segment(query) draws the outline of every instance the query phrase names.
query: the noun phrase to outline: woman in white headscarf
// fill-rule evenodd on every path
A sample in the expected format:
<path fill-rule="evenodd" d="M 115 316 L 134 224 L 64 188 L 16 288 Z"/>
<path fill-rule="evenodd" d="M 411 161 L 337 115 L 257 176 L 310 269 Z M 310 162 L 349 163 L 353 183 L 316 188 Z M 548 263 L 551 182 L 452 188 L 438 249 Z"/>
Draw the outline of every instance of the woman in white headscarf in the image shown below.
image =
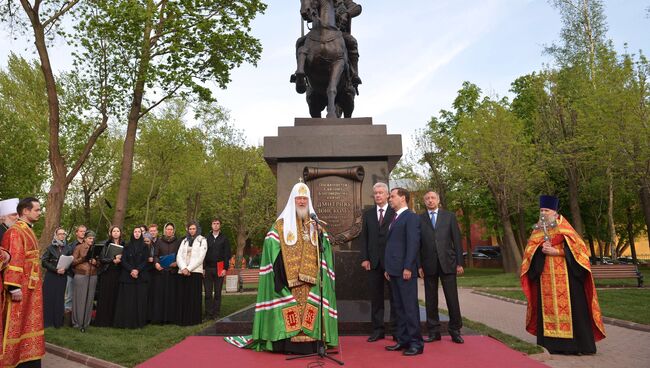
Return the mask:
<path fill-rule="evenodd" d="M 207 240 L 200 234 L 199 225 L 195 222 L 191 222 L 188 226 L 187 236 L 182 241 L 177 253 L 176 260 L 179 270 L 178 296 L 177 324 L 182 325 L 194 325 L 202 322 L 202 294 L 203 264 L 205 256 L 207 252 Z"/>

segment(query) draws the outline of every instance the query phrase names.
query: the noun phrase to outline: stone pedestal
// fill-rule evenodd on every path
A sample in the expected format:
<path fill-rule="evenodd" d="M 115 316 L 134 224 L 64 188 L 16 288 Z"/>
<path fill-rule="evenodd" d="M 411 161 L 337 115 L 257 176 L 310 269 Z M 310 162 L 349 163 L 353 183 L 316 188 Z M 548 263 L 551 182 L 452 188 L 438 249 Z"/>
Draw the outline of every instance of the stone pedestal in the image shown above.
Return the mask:
<path fill-rule="evenodd" d="M 358 236 L 360 230 L 362 210 L 373 205 L 372 186 L 378 182 L 388 183 L 390 173 L 402 155 L 401 135 L 388 135 L 386 125 L 374 125 L 371 118 L 331 119 L 296 118 L 293 127 L 278 127 L 278 137 L 264 137 L 264 157 L 277 178 L 277 200 L 278 214 L 285 207 L 292 187 L 302 177 L 311 190 L 315 209 L 320 218 L 328 222 L 327 228 L 334 243 L 335 270 L 337 300 L 369 300 L 366 277 L 360 268 Z"/>

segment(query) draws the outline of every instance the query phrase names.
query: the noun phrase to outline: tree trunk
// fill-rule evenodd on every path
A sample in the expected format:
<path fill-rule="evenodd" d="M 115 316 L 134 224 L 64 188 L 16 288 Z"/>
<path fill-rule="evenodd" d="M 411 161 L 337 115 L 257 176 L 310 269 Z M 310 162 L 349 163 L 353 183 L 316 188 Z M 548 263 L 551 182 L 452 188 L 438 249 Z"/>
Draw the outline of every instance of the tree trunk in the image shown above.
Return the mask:
<path fill-rule="evenodd" d="M 511 225 L 512 224 L 517 224 L 517 226 L 513 227 L 513 231 L 517 248 L 521 250 L 522 244 L 522 239 L 521 239 L 518 227 L 518 222 L 519 222 L 518 218 L 518 214 L 517 214 L 510 216 Z"/>
<path fill-rule="evenodd" d="M 243 251 L 248 237 L 248 232 L 245 218 L 246 210 L 245 212 L 244 200 L 246 197 L 249 184 L 249 172 L 245 171 L 243 181 L 240 190 L 238 201 L 239 207 L 237 217 L 237 260 L 240 260 L 243 255 Z"/>
<path fill-rule="evenodd" d="M 83 187 L 84 210 L 84 223 L 90 225 L 91 221 L 91 193 L 88 187 Z M 98 232 L 99 229 L 94 230 Z"/>
<path fill-rule="evenodd" d="M 522 257 L 515 240 L 515 236 L 508 211 L 506 200 L 502 198 L 495 198 L 497 203 L 497 209 L 503 228 L 504 232 L 503 236 L 502 255 L 503 268 L 506 273 L 517 273 L 522 263 Z"/>
<path fill-rule="evenodd" d="M 611 166 L 607 168 L 608 186 L 608 208 L 607 212 L 608 220 L 608 233 L 609 241 L 612 245 L 611 250 L 611 256 L 613 261 L 616 261 L 618 258 L 616 243 L 616 233 L 615 228 L 613 210 L 614 212 L 614 199 L 613 176 Z"/>
<path fill-rule="evenodd" d="M 588 236 L 588 241 L 590 249 L 590 253 L 592 258 L 596 258 L 596 254 L 595 249 L 593 236 L 590 233 Z"/>
<path fill-rule="evenodd" d="M 465 233 L 467 252 L 467 258 L 468 262 L 467 267 L 472 268 L 474 267 L 474 263 L 472 253 L 471 230 L 471 223 L 470 212 L 464 205 L 462 209 L 463 215 L 463 225 Z"/>
<path fill-rule="evenodd" d="M 147 3 L 147 10 L 145 16 L 145 22 L 142 45 L 142 53 L 138 67 L 137 78 L 131 103 L 125 140 L 123 148 L 123 155 L 121 165 L 120 181 L 116 201 L 115 211 L 113 219 L 113 225 L 121 227 L 123 226 L 127 208 L 130 183 L 132 178 L 134 150 L 135 143 L 138 125 L 142 108 L 142 104 L 147 76 L 148 70 L 150 66 L 150 54 L 153 10 L 154 6 L 153 2 L 150 0 Z"/>
<path fill-rule="evenodd" d="M 521 240 L 520 245 L 520 250 L 523 256 L 523 253 L 527 244 L 527 232 L 526 230 L 527 228 L 525 220 L 525 214 L 523 208 L 521 208 L 519 212 L 518 219 L 518 232 L 520 240 Z"/>
<path fill-rule="evenodd" d="M 627 227 L 629 246 L 630 246 L 633 262 L 634 264 L 638 264 L 638 262 L 635 245 L 635 241 L 633 227 L 633 217 L 632 210 L 631 206 L 627 206 Z"/>
<path fill-rule="evenodd" d="M 648 240 L 648 245 L 650 248 L 650 186 L 646 185 L 642 181 L 642 184 L 639 193 L 642 210 L 644 216 L 646 227 L 646 232 Z"/>
<path fill-rule="evenodd" d="M 49 144 L 48 148 L 50 166 L 52 173 L 52 183 L 48 193 L 46 202 L 45 223 L 39 242 L 40 249 L 47 247 L 50 243 L 56 227 L 60 226 L 61 216 L 67 190 L 70 184 L 85 161 L 98 137 L 107 128 L 107 118 L 105 110 L 102 111 L 102 122 L 94 131 L 68 174 L 65 161 L 61 153 L 59 144 L 60 108 L 56 83 L 48 53 L 44 26 L 39 17 L 39 5 L 32 6 L 27 0 L 21 0 L 21 4 L 30 21 L 34 35 L 34 41 L 39 57 L 40 65 L 44 78 L 47 96 L 48 110 Z M 70 9 L 73 4 L 65 10 Z"/>
<path fill-rule="evenodd" d="M 581 215 L 581 211 L 579 203 L 579 198 L 578 183 L 579 181 L 577 168 L 572 163 L 566 168 L 567 174 L 568 188 L 569 200 L 569 204 L 572 220 L 573 227 L 581 237 L 584 233 L 584 228 L 583 221 Z"/>
<path fill-rule="evenodd" d="M 150 186 L 148 195 L 146 200 L 145 219 L 145 224 L 147 224 L 151 223 L 150 220 L 150 210 L 153 193 L 155 186 L 155 182 L 157 174 L 155 173 L 151 179 L 150 180 Z"/>
<path fill-rule="evenodd" d="M 188 224 L 193 220 L 192 213 L 192 208 L 193 208 L 191 196 L 189 194 L 186 198 L 186 224 Z"/>
<path fill-rule="evenodd" d="M 599 257 L 602 264 L 603 262 L 605 251 L 605 247 L 602 241 L 603 240 L 598 239 L 599 251 Z"/>
<path fill-rule="evenodd" d="M 186 219 L 187 223 L 189 223 L 197 220 L 198 215 L 200 207 L 200 201 L 201 193 L 196 191 L 193 198 L 191 194 L 187 196 L 186 201 Z"/>

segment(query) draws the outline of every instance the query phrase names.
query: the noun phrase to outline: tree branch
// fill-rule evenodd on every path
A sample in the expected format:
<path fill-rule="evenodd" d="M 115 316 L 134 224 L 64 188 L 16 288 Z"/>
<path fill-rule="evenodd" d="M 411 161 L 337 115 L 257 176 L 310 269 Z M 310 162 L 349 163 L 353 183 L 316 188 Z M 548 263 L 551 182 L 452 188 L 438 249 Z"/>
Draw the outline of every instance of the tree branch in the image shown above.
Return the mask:
<path fill-rule="evenodd" d="M 77 174 L 83 164 L 90 153 L 91 150 L 98 138 L 108 126 L 108 115 L 103 114 L 101 123 L 94 131 L 90 137 L 83 150 L 70 171 L 66 177 L 66 183 L 71 183 L 74 178 Z"/>
<path fill-rule="evenodd" d="M 172 91 L 152 105 L 141 111 L 138 118 L 142 118 L 145 115 L 150 111 L 159 105 L 163 102 L 173 97 L 183 84 L 179 84 L 179 85 L 175 87 Z"/>
<path fill-rule="evenodd" d="M 79 0 L 69 0 L 68 2 L 61 7 L 61 9 L 55 13 L 43 23 L 43 27 L 46 28 L 52 23 L 56 21 L 63 15 L 67 12 L 79 2 Z"/>

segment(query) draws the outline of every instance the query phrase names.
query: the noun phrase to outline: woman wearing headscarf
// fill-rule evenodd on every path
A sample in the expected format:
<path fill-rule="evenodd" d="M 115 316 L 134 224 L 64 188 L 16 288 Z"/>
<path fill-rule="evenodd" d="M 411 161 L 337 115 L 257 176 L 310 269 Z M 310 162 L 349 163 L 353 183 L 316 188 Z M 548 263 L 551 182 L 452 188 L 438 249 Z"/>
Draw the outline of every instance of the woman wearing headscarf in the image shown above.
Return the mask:
<path fill-rule="evenodd" d="M 194 325 L 202 322 L 202 290 L 203 264 L 207 249 L 207 241 L 200 233 L 197 222 L 191 222 L 188 226 L 188 231 L 186 236 L 182 241 L 177 254 L 176 260 L 179 270 L 178 272 L 180 277 L 178 287 L 178 314 L 177 324 L 182 325 Z"/>
<path fill-rule="evenodd" d="M 148 283 L 148 295 L 147 299 L 148 303 L 147 310 L 147 322 L 151 322 L 151 312 L 153 293 L 153 288 L 151 287 L 151 283 L 155 272 L 156 272 L 154 265 L 154 254 L 155 250 L 154 237 L 148 232 L 143 233 L 143 239 L 145 247 L 147 251 L 147 270 L 149 282 Z"/>
<path fill-rule="evenodd" d="M 95 239 L 95 234 L 92 230 L 87 230 L 84 235 L 83 242 L 77 245 L 73 252 L 73 260 L 72 264 L 75 275 L 73 281 L 73 294 L 72 319 L 73 327 L 85 329 L 90 323 L 94 296 L 97 283 L 97 274 L 100 263 L 97 259 L 92 257 L 92 250 Z"/>
<path fill-rule="evenodd" d="M 118 255 L 113 257 L 109 256 L 110 243 L 124 247 L 125 243 L 123 238 L 121 229 L 117 226 L 112 226 L 109 231 L 109 238 L 105 243 L 101 255 L 100 261 L 102 265 L 102 271 L 98 278 L 98 292 L 96 316 L 93 325 L 100 327 L 113 327 L 119 282 L 122 269 L 120 264 L 122 255 Z"/>
<path fill-rule="evenodd" d="M 58 227 L 53 238 L 52 243 L 46 250 L 41 259 L 42 265 L 46 270 L 43 287 L 44 326 L 58 328 L 63 326 L 64 310 L 64 298 L 67 279 L 67 270 L 64 268 L 57 268 L 59 259 L 62 255 L 69 256 L 72 252 L 72 247 L 65 242 L 66 233 L 63 228 Z"/>
<path fill-rule="evenodd" d="M 160 324 L 175 323 L 176 319 L 178 299 L 177 298 L 178 269 L 176 261 L 176 254 L 180 245 L 181 240 L 175 236 L 175 225 L 172 223 L 166 223 L 163 229 L 163 236 L 158 239 L 154 252 L 154 269 L 151 282 L 150 319 L 152 323 Z"/>
<path fill-rule="evenodd" d="M 139 328 L 144 327 L 147 321 L 149 272 L 148 271 L 149 264 L 147 260 L 149 256 L 149 252 L 144 243 L 142 229 L 139 227 L 135 227 L 131 240 L 124 250 L 121 263 L 122 267 L 115 317 L 114 326 L 120 328 Z"/>

